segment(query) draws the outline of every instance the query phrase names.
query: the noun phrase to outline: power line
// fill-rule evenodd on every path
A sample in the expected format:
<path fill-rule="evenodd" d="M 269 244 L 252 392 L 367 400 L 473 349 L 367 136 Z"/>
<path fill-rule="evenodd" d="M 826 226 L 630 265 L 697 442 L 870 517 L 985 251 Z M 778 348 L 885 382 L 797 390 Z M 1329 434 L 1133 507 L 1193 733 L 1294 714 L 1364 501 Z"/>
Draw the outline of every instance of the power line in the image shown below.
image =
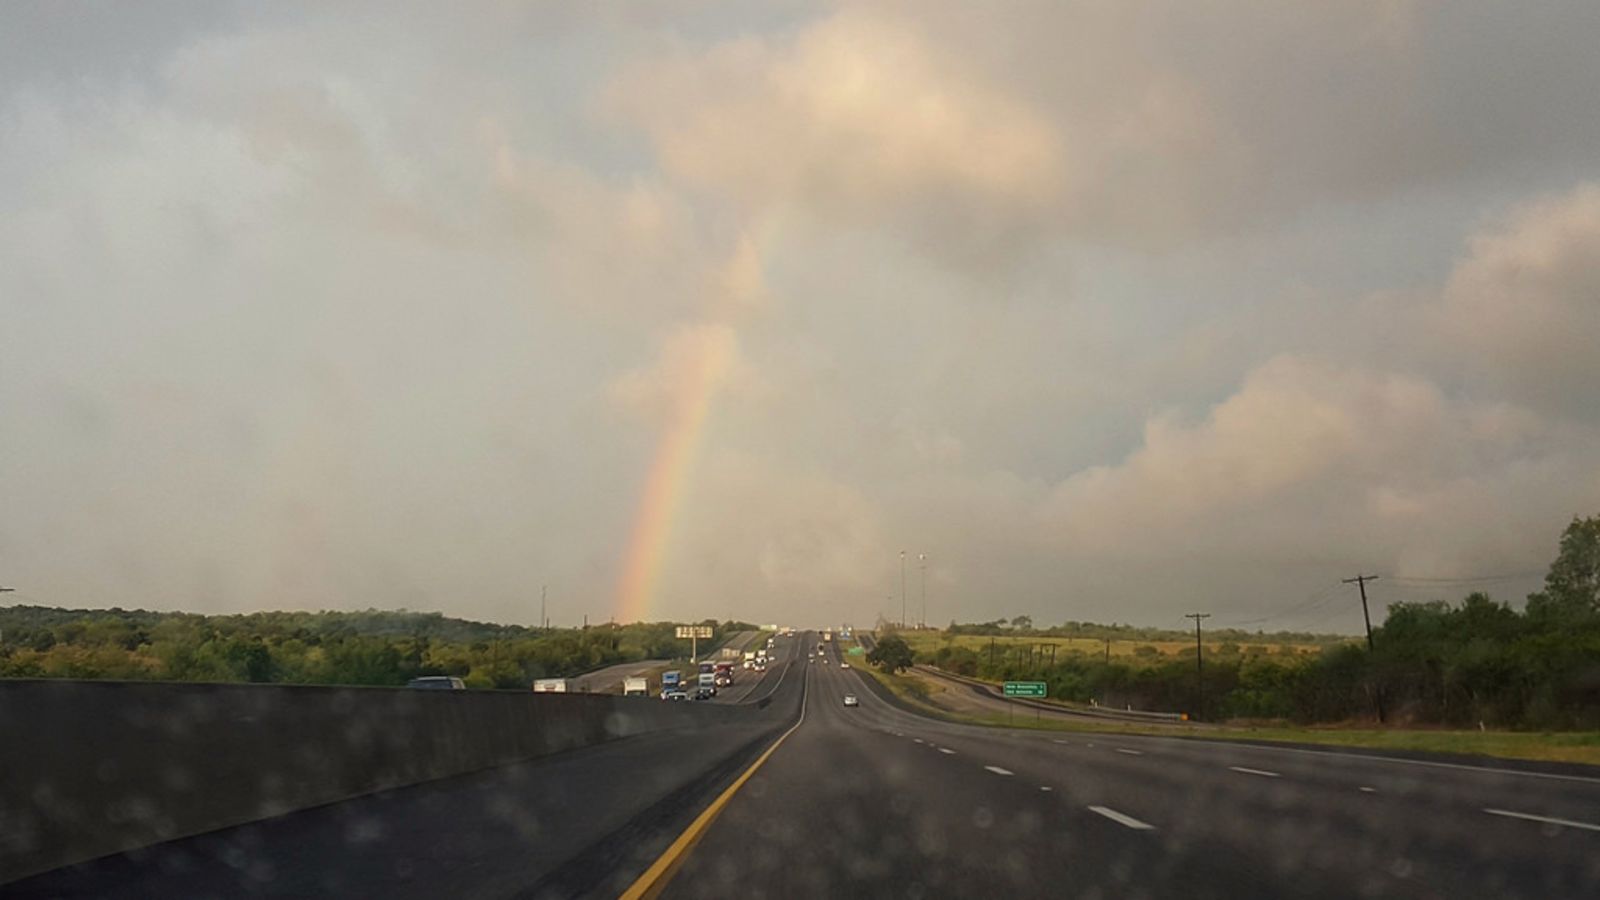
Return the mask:
<path fill-rule="evenodd" d="M 1297 614 L 1308 613 L 1331 600 L 1342 586 L 1340 582 L 1333 582 L 1322 587 L 1308 595 L 1306 599 L 1288 608 L 1258 618 L 1220 625 L 1221 628 L 1236 628 L 1260 623 Z"/>
<path fill-rule="evenodd" d="M 1393 582 L 1448 585 L 1508 581 L 1537 577 L 1545 574 L 1544 570 L 1525 570 L 1527 571 L 1444 578 L 1438 578 L 1411 576 L 1388 576 L 1388 580 Z"/>

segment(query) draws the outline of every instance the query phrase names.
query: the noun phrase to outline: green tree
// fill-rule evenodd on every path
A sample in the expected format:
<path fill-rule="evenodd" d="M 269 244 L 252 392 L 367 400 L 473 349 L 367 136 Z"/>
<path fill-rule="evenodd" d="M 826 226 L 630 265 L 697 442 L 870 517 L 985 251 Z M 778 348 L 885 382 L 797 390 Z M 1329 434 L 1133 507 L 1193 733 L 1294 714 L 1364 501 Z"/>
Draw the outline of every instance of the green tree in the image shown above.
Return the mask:
<path fill-rule="evenodd" d="M 1529 597 L 1527 610 L 1529 617 L 1546 625 L 1591 620 L 1600 615 L 1600 516 L 1584 518 L 1575 518 L 1563 532 L 1557 557 L 1548 570 L 1544 590 Z"/>
<path fill-rule="evenodd" d="M 876 642 L 874 648 L 867 656 L 867 662 L 891 674 L 910 668 L 914 661 L 914 653 L 904 640 L 897 635 L 891 634 L 880 637 Z"/>

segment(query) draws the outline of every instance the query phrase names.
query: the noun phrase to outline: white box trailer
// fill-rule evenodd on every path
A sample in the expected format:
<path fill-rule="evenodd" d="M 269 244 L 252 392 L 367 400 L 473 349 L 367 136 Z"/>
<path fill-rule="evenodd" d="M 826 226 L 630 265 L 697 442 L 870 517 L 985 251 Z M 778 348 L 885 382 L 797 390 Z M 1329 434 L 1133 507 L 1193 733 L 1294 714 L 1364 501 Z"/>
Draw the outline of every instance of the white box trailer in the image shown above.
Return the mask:
<path fill-rule="evenodd" d="M 630 677 L 623 680 L 623 692 L 624 696 L 648 696 L 649 692 L 649 682 L 647 678 L 641 677 Z"/>
<path fill-rule="evenodd" d="M 563 678 L 536 679 L 533 685 L 533 691 L 537 693 L 564 693 L 569 692 L 568 680 Z"/>

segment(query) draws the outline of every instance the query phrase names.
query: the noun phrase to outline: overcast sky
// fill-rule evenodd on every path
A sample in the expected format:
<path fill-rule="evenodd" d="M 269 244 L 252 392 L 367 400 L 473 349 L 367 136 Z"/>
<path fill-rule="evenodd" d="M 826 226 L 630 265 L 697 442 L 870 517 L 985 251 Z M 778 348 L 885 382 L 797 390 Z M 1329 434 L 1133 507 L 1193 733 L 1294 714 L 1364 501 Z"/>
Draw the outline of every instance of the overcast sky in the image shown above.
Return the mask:
<path fill-rule="evenodd" d="M 1476 585 L 1520 603 L 1571 517 L 1600 511 L 1600 3 L 1578 2 L 866 3 L 10 3 L 0 4 L 0 578 L 13 602 L 226 612 L 284 608 L 406 608 L 533 624 L 543 583 L 557 624 L 630 615 L 621 586 L 654 463 L 678 427 L 690 429 L 644 608 L 651 619 L 730 617 L 804 624 L 900 617 L 900 550 L 915 620 L 925 574 L 931 622 L 1013 616 L 1183 626 L 1182 612 L 1211 610 L 1210 624 L 1358 630 L 1360 605 L 1338 578 L 1375 571 L 1377 601 L 1457 598 Z M 704 427 L 682 420 L 703 393 Z"/>

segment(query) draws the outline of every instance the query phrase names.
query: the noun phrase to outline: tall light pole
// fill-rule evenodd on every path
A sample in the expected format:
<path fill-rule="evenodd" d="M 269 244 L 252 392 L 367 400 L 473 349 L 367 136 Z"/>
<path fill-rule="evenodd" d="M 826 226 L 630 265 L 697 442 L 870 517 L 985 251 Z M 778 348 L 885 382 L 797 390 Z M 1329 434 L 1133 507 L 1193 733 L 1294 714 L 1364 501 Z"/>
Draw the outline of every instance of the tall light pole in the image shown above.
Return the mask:
<path fill-rule="evenodd" d="M 900 626 L 903 631 L 906 625 L 906 551 L 901 550 L 899 554 L 900 558 L 901 578 L 902 610 L 902 617 L 900 621 Z"/>
<path fill-rule="evenodd" d="M 921 581 L 921 603 L 922 607 L 920 627 L 926 630 L 926 613 L 927 609 L 926 604 L 926 567 L 927 553 L 919 553 L 919 566 Z"/>

